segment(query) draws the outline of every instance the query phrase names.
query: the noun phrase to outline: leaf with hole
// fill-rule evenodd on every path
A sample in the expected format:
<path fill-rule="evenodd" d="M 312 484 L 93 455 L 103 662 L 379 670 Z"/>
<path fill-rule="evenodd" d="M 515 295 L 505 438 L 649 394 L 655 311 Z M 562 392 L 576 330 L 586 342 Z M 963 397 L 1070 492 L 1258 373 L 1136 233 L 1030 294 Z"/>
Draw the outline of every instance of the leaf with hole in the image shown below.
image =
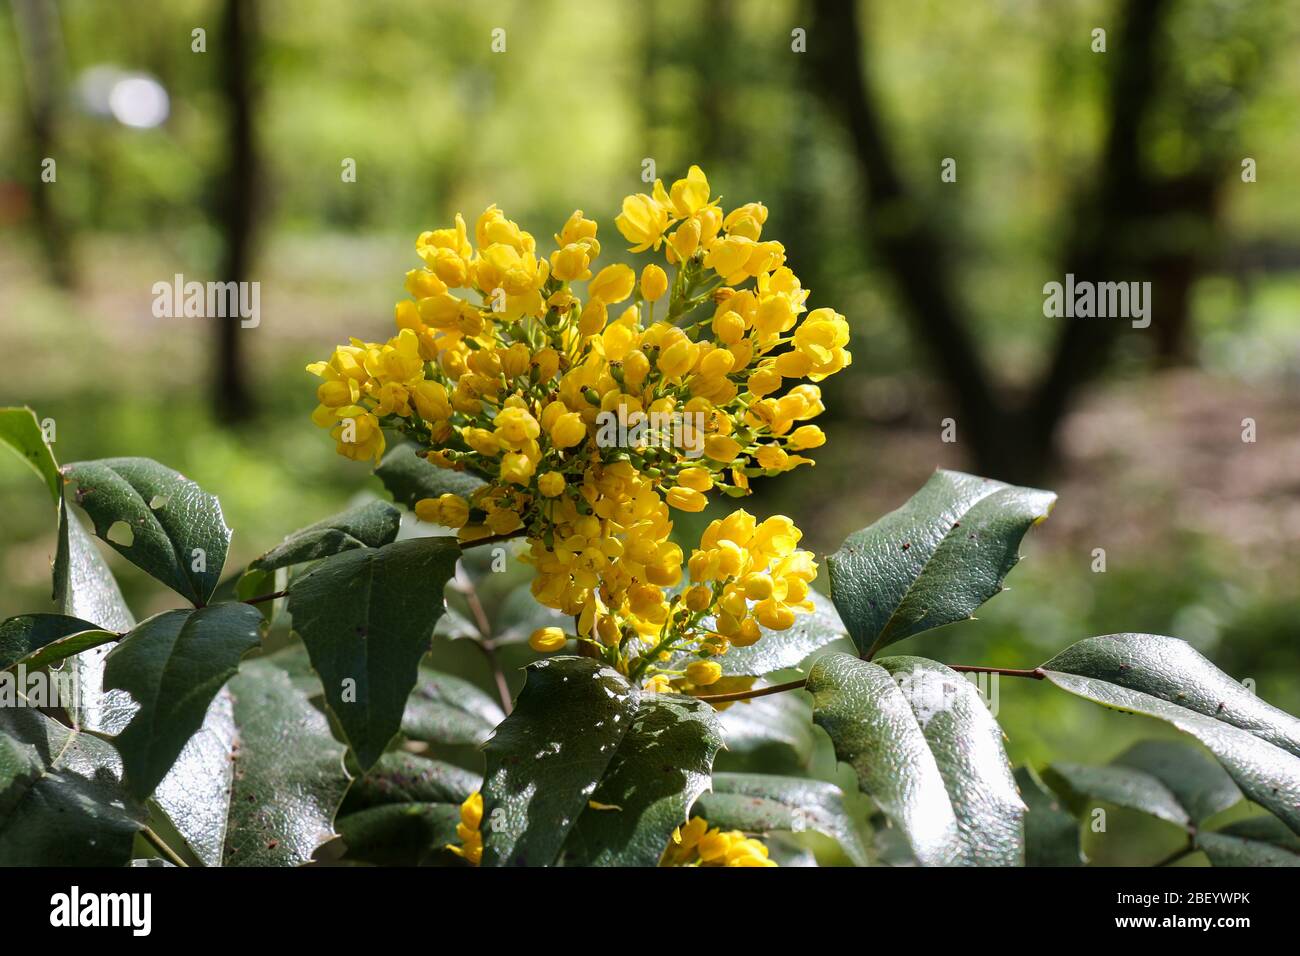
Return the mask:
<path fill-rule="evenodd" d="M 231 530 L 226 526 L 218 500 L 189 479 L 155 461 L 144 458 L 117 458 L 68 464 L 62 469 L 77 503 L 90 515 L 97 535 L 134 564 L 197 606 L 205 605 L 218 583 L 230 540 Z"/>

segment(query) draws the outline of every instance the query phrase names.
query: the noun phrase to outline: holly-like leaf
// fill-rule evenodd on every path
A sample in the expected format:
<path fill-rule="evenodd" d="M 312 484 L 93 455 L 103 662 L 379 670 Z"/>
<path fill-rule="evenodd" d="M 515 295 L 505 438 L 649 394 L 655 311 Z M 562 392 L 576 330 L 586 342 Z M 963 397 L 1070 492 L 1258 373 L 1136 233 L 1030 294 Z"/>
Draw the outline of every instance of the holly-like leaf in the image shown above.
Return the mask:
<path fill-rule="evenodd" d="M 1048 680 L 1071 693 L 1110 708 L 1157 718 L 1192 736 L 1212 752 L 1245 795 L 1282 819 L 1294 832 L 1300 830 L 1300 721 L 1260 700 L 1185 643 L 1174 638 L 1139 634 L 1118 634 L 1089 638 L 1071 646 L 1040 668 Z"/>
<path fill-rule="evenodd" d="M 407 802 L 376 805 L 341 817 L 336 825 L 347 849 L 347 859 L 385 866 L 411 866 L 433 861 L 439 857 L 451 855 L 444 849 L 448 844 L 460 842 L 455 828 L 460 821 L 459 806 L 449 803 L 428 803 Z"/>
<path fill-rule="evenodd" d="M 1084 862 L 1081 845 L 1078 819 L 1064 810 L 1059 798 L 1040 782 L 1027 766 L 1015 770 L 1014 778 L 1028 810 L 1025 816 L 1025 864 L 1030 867 L 1081 866 Z"/>
<path fill-rule="evenodd" d="M 840 550 L 828 557 L 832 597 L 851 638 L 865 657 L 871 658 L 882 648 L 928 629 L 971 618 L 975 609 L 1002 590 L 1002 580 L 1019 560 L 1018 545 L 1031 526 L 1045 519 L 1057 497 L 1049 492 L 1010 485 L 954 471 L 940 470 L 906 504 L 848 538 Z"/>
<path fill-rule="evenodd" d="M 80 619 L 56 614 L 34 614 L 11 618 L 0 624 L 0 670 L 22 664 L 29 670 L 55 664 L 82 651 L 117 639 L 117 634 L 99 629 L 96 625 Z"/>
<path fill-rule="evenodd" d="M 155 461 L 144 458 L 117 458 L 68 464 L 62 469 L 77 502 L 91 518 L 97 535 L 127 559 L 199 607 L 206 603 L 218 584 L 230 540 L 230 529 L 226 526 L 218 500 L 189 479 Z"/>
<path fill-rule="evenodd" d="M 238 669 L 242 656 L 260 643 L 261 616 L 255 608 L 242 604 L 218 604 L 194 611 L 182 610 L 165 612 L 142 623 L 122 640 L 107 657 L 104 675 L 105 687 L 128 691 L 140 709 L 114 740 L 125 764 L 127 785 L 140 800 L 150 795 L 169 770 L 190 737 L 202 726 L 211 701 Z"/>
<path fill-rule="evenodd" d="M 574 863 L 597 866 L 656 866 L 675 828 L 687 822 L 691 806 L 708 787 L 714 758 L 723 742 L 715 713 L 710 705 L 679 695 L 643 694 L 631 725 L 571 835 L 568 856 Z"/>
<path fill-rule="evenodd" d="M 130 861 L 134 836 L 142 827 L 143 813 L 121 786 L 121 764 L 111 744 L 58 723 L 32 708 L 0 707 L 0 866 L 121 866 Z"/>
<path fill-rule="evenodd" d="M 1195 837 L 1195 846 L 1206 854 L 1212 865 L 1223 867 L 1270 866 L 1293 867 L 1300 866 L 1300 839 L 1278 820 L 1271 817 L 1256 817 L 1239 821 L 1216 831 L 1199 832 Z"/>
<path fill-rule="evenodd" d="M 1021 865 L 1024 856 L 1023 809 L 1002 744 L 1002 733 L 971 683 L 941 664 L 916 657 L 893 657 L 873 664 L 845 654 L 828 654 L 818 659 L 808 675 L 807 690 L 813 694 L 814 721 L 829 734 L 838 758 L 856 770 L 861 788 L 904 833 L 920 865 Z"/>
<path fill-rule="evenodd" d="M 485 483 L 483 479 L 473 474 L 437 467 L 418 455 L 411 444 L 401 444 L 391 449 L 375 469 L 375 473 L 396 502 L 413 509 L 416 502 L 425 498 L 436 498 L 445 493 L 467 496 Z"/>
<path fill-rule="evenodd" d="M 479 745 L 488 739 L 494 729 L 506 716 L 495 700 L 469 681 L 420 665 L 416 683 L 406 702 L 400 728 L 407 738 L 443 745 Z"/>
<path fill-rule="evenodd" d="M 320 559 L 349 550 L 365 547 L 376 548 L 390 543 L 396 538 L 400 523 L 400 511 L 387 502 L 375 500 L 354 507 L 294 532 L 278 545 L 250 563 L 250 570 L 268 572 L 293 565 Z"/>
<path fill-rule="evenodd" d="M 807 766 L 815 749 L 815 741 L 811 707 L 805 693 L 787 692 L 738 702 L 718 714 L 728 754 L 749 754 L 769 749 L 787 750 L 793 766 Z"/>
<path fill-rule="evenodd" d="M 349 814 L 372 806 L 394 803 L 449 803 L 458 806 L 473 793 L 481 789 L 482 781 L 477 775 L 454 765 L 401 751 L 394 751 L 383 755 L 369 773 L 353 782 L 342 811 Z"/>
<path fill-rule="evenodd" d="M 1175 795 L 1159 778 L 1142 770 L 1124 766 L 1091 766 L 1059 761 L 1042 772 L 1043 781 L 1065 800 L 1077 815 L 1085 812 L 1091 800 L 1098 800 L 1150 815 L 1183 828 L 1191 827 L 1191 819 Z"/>
<path fill-rule="evenodd" d="M 459 549 L 454 539 L 441 537 L 405 539 L 376 549 L 358 548 L 329 557 L 290 585 L 289 611 L 324 687 L 326 698 L 363 770 L 373 766 L 401 726 L 407 699 L 416 682 L 419 660 L 430 650 L 432 632 L 444 608 L 443 589 L 454 572 Z"/>
<path fill-rule="evenodd" d="M 1117 766 L 1130 767 L 1147 772 L 1161 781 L 1175 797 L 1193 824 L 1198 824 L 1235 805 L 1243 799 L 1242 793 L 1223 768 L 1196 746 L 1187 742 L 1171 740 L 1144 740 L 1133 745 L 1111 763 Z"/>
<path fill-rule="evenodd" d="M 614 670 L 590 658 L 552 656 L 528 667 L 526 684 L 511 715 L 504 720 L 484 747 L 486 762 L 484 785 L 484 865 L 550 865 L 555 859 L 569 833 L 593 794 L 632 723 L 640 702 L 640 692 Z"/>
<path fill-rule="evenodd" d="M 854 865 L 869 866 L 868 854 L 845 807 L 843 791 L 833 783 L 812 779 L 764 774 L 738 773 L 714 773 L 712 792 L 703 794 L 695 807 L 694 814 L 705 818 L 711 826 L 763 835 L 779 831 L 795 832 L 816 831 L 837 841 Z"/>
<path fill-rule="evenodd" d="M 344 747 L 332 739 L 326 718 L 292 684 L 285 672 L 262 660 L 246 661 L 210 706 L 201 729 L 190 739 L 172 771 L 155 792 L 154 799 L 197 857 L 208 866 L 296 866 L 308 862 L 317 848 L 335 835 L 332 823 L 350 783 L 343 766 Z"/>

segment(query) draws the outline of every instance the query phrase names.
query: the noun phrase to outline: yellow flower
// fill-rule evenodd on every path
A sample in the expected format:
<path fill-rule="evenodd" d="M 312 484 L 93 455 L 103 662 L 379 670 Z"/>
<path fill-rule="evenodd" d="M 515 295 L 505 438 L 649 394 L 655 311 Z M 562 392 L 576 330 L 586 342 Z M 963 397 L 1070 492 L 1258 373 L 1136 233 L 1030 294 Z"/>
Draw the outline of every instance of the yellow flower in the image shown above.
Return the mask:
<path fill-rule="evenodd" d="M 530 648 L 540 653 L 552 653 L 563 649 L 568 641 L 568 637 L 561 628 L 551 626 L 536 629 L 529 638 Z"/>
<path fill-rule="evenodd" d="M 447 493 L 436 499 L 427 498 L 417 501 L 415 505 L 415 513 L 420 520 L 450 528 L 460 529 L 468 520 L 470 510 L 468 502 L 458 495 Z"/>
<path fill-rule="evenodd" d="M 563 474 L 557 471 L 550 471 L 540 477 L 537 482 L 539 491 L 544 497 L 553 498 L 558 496 L 563 492 L 566 482 Z"/>
<path fill-rule="evenodd" d="M 668 279 L 664 270 L 659 266 L 653 263 L 648 265 L 643 269 L 640 281 L 640 287 L 643 298 L 647 301 L 656 301 L 666 293 L 668 286 Z"/>
<path fill-rule="evenodd" d="M 631 252 L 642 252 L 652 247 L 658 249 L 662 241 L 664 232 L 670 224 L 668 201 L 661 182 L 655 181 L 654 196 L 643 194 L 630 195 L 623 200 L 621 214 L 615 218 L 615 225 L 627 241 L 633 244 Z"/>
<path fill-rule="evenodd" d="M 717 682 L 722 675 L 722 668 L 716 661 L 708 660 L 693 661 L 686 668 L 686 677 L 693 684 L 697 686 L 707 686 Z"/>
<path fill-rule="evenodd" d="M 620 263 L 605 267 L 588 284 L 588 293 L 593 300 L 597 300 L 607 305 L 622 301 L 630 296 L 636 283 L 636 273 L 628 266 Z"/>

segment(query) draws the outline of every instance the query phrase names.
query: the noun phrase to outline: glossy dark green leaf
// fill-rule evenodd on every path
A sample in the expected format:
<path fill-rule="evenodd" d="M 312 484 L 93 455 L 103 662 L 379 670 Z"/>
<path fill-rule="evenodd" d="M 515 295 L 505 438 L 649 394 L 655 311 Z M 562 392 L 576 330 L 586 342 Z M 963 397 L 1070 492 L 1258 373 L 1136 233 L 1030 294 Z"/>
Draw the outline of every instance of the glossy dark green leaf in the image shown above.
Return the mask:
<path fill-rule="evenodd" d="M 1070 805 L 1076 814 L 1084 814 L 1093 800 L 1101 801 L 1150 815 L 1183 828 L 1191 827 L 1191 819 L 1175 795 L 1156 777 L 1144 771 L 1124 766 L 1091 766 L 1059 761 L 1041 772 L 1043 780 Z"/>
<path fill-rule="evenodd" d="M 202 725 L 212 699 L 238 669 L 241 658 L 260 643 L 261 616 L 253 606 L 232 603 L 214 605 L 194 611 L 181 610 L 165 612 L 142 623 L 115 646 L 107 658 L 104 675 L 105 687 L 128 691 L 140 709 L 114 740 L 125 765 L 128 788 L 141 800 L 149 795 L 168 772 L 187 741 Z"/>
<path fill-rule="evenodd" d="M 1194 840 L 1197 848 L 1203 851 L 1214 866 L 1236 867 L 1249 866 L 1300 866 L 1300 838 L 1274 817 L 1255 817 L 1239 821 L 1216 831 L 1199 832 Z"/>
<path fill-rule="evenodd" d="M 90 515 L 97 535 L 127 559 L 198 606 L 206 603 L 219 581 L 232 532 L 225 524 L 218 499 L 175 471 L 147 458 L 115 458 L 69 464 L 62 468 L 75 501 Z M 124 523 L 130 531 L 124 534 L 116 530 Z"/>
<path fill-rule="evenodd" d="M 482 781 L 478 775 L 457 766 L 402 751 L 385 753 L 367 774 L 354 782 L 345 801 L 343 812 L 352 812 L 372 806 L 390 803 L 451 803 L 458 806 L 473 793 L 481 789 Z"/>
<path fill-rule="evenodd" d="M 308 862 L 317 848 L 334 836 L 332 821 L 350 783 L 343 766 L 344 747 L 332 738 L 326 718 L 296 689 L 283 671 L 263 660 L 249 660 L 214 699 L 199 731 L 191 739 L 153 798 L 197 857 L 208 866 L 296 866 Z"/>
<path fill-rule="evenodd" d="M 116 640 L 118 635 L 98 629 L 96 625 L 77 618 L 55 614 L 34 614 L 11 618 L 0 624 L 0 670 L 22 664 L 29 670 L 57 663 L 84 650 Z"/>
<path fill-rule="evenodd" d="M 411 866 L 420 864 L 445 852 L 446 845 L 460 842 L 455 828 L 460 821 L 459 806 L 448 803 L 391 803 L 370 807 L 341 817 L 336 825 L 347 848 L 347 859 L 388 866 Z"/>
<path fill-rule="evenodd" d="M 317 560 L 349 550 L 365 547 L 377 548 L 390 543 L 396 538 L 400 523 L 400 511 L 389 503 L 376 500 L 359 505 L 294 532 L 278 545 L 251 563 L 249 569 L 267 572 L 297 564 Z"/>
<path fill-rule="evenodd" d="M 467 496 L 486 482 L 473 474 L 437 467 L 416 454 L 413 445 L 401 444 L 389 450 L 376 468 L 375 473 L 396 502 L 413 509 L 416 502 L 425 498 L 436 498 L 445 493 Z"/>
<path fill-rule="evenodd" d="M 1047 516 L 1057 496 L 1049 492 L 1009 485 L 959 472 L 940 470 L 906 504 L 848 538 L 841 549 L 827 558 L 834 602 L 854 644 L 869 658 L 886 646 L 926 630 L 970 618 L 977 607 L 1001 591 L 1003 579 L 1019 560 L 1018 547 L 1026 531 Z"/>
<path fill-rule="evenodd" d="M 1071 693 L 1108 707 L 1162 720 L 1193 737 L 1213 753 L 1245 795 L 1277 815 L 1294 830 L 1300 833 L 1300 759 L 1295 756 L 1297 741 L 1296 719 L 1256 698 L 1184 642 L 1154 635 L 1121 634 L 1090 638 L 1071 646 L 1041 667 L 1048 680 Z"/>
<path fill-rule="evenodd" d="M 799 692 L 785 692 L 736 703 L 718 713 L 728 754 L 750 754 L 769 749 L 783 749 L 788 751 L 791 764 L 805 767 L 811 759 L 815 745 L 811 706 L 806 694 Z"/>
<path fill-rule="evenodd" d="M 416 683 L 406 703 L 401 725 L 402 732 L 410 739 L 445 745 L 478 745 L 487 740 L 493 730 L 506 716 L 494 699 L 469 681 L 420 665 Z"/>
<path fill-rule="evenodd" d="M 812 830 L 837 840 L 854 865 L 869 866 L 869 859 L 858 832 L 845 807 L 843 793 L 836 784 L 812 779 L 764 774 L 718 772 L 713 774 L 713 790 L 700 796 L 692 815 L 704 817 L 711 826 L 763 835 L 778 831 L 800 832 Z"/>
<path fill-rule="evenodd" d="M 860 786 L 904 833 L 921 865 L 1020 865 L 1023 861 L 1023 804 L 1018 795 L 1002 743 L 1002 733 L 971 683 L 939 663 L 915 657 L 887 658 L 875 665 L 844 654 L 827 654 L 818 659 L 809 673 L 807 689 L 813 696 L 814 721 L 829 734 L 838 758 L 856 770 Z"/>
<path fill-rule="evenodd" d="M 1079 866 L 1084 863 L 1081 846 L 1078 818 L 1064 810 L 1059 798 L 1042 784 L 1027 767 L 1016 769 L 1014 776 L 1027 810 L 1025 817 L 1025 866 L 1036 867 Z"/>
<path fill-rule="evenodd" d="M 591 798 L 597 806 L 589 805 L 581 814 L 569 840 L 568 858 L 581 865 L 606 866 L 656 866 L 674 830 L 688 820 L 690 807 L 708 787 L 714 758 L 723 742 L 715 713 L 710 705 L 679 695 L 643 694 L 630 727 Z"/>
<path fill-rule="evenodd" d="M 484 748 L 486 767 L 484 782 L 484 865 L 551 865 L 594 792 L 634 719 L 641 693 L 614 670 L 588 657 L 551 657 L 529 666 L 526 684 L 511 715 L 502 722 Z"/>
<path fill-rule="evenodd" d="M 444 609 L 443 588 L 454 573 L 459 547 L 450 538 L 417 538 L 400 541 L 376 549 L 358 548 L 329 557 L 290 585 L 289 611 L 323 685 L 327 701 L 363 769 L 371 767 L 400 728 L 407 699 L 416 682 L 418 662 L 430 649 L 433 630 Z"/>
<path fill-rule="evenodd" d="M 0 866 L 121 866 L 130 861 L 135 833 L 142 828 L 143 813 L 121 786 L 121 764 L 110 743 L 64 726 L 32 708 L 0 707 Z"/>
<path fill-rule="evenodd" d="M 1196 746 L 1183 741 L 1163 740 L 1145 740 L 1135 744 L 1114 760 L 1113 764 L 1142 770 L 1157 778 L 1167 787 L 1187 813 L 1193 823 L 1199 823 L 1239 803 L 1243 798 L 1240 790 L 1222 767 Z"/>

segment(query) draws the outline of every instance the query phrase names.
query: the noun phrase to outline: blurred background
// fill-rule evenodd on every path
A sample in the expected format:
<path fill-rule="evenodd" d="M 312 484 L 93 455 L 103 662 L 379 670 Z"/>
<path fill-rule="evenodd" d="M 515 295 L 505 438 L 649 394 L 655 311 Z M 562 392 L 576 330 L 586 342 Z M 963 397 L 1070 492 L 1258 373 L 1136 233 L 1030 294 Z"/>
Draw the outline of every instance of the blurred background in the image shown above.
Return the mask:
<path fill-rule="evenodd" d="M 1300 713 L 1300 141 L 1300 20 L 1287 0 L 879 0 L 862 4 L 756 0 L 532 0 L 514 3 L 180 0 L 170 3 L 8 0 L 0 15 L 0 405 L 27 404 L 54 423 L 60 461 L 133 454 L 161 459 L 219 495 L 235 533 L 230 568 L 379 486 L 364 467 L 345 461 L 309 419 L 316 382 L 302 367 L 348 337 L 387 338 L 417 234 L 496 203 L 544 243 L 575 207 L 600 220 L 607 262 L 623 253 L 612 222 L 624 194 L 640 191 L 644 158 L 669 182 L 699 162 L 726 206 L 759 199 L 815 306 L 832 305 L 853 325 L 853 367 L 825 384 L 829 441 L 812 469 L 760 484 L 750 511 L 791 514 L 821 555 L 907 498 L 940 465 L 1058 490 L 1055 514 L 1025 542 L 1026 559 L 978 621 L 917 638 L 902 650 L 952 662 L 1032 667 L 1081 637 L 1130 629 L 1182 636 L 1271 702 Z M 1102 711 L 1033 682 L 1003 680 L 999 706 L 1013 760 L 1106 760 L 1159 725 Z M 15 457 L 0 456 L 0 616 L 47 609 L 54 530 L 45 492 Z M 261 325 L 154 317 L 152 285 L 181 273 L 189 280 L 247 280 L 261 283 Z M 1066 277 L 1152 282 L 1153 323 L 1045 318 L 1043 285 Z M 138 617 L 171 605 L 168 595 L 114 555 L 109 558 Z"/>

